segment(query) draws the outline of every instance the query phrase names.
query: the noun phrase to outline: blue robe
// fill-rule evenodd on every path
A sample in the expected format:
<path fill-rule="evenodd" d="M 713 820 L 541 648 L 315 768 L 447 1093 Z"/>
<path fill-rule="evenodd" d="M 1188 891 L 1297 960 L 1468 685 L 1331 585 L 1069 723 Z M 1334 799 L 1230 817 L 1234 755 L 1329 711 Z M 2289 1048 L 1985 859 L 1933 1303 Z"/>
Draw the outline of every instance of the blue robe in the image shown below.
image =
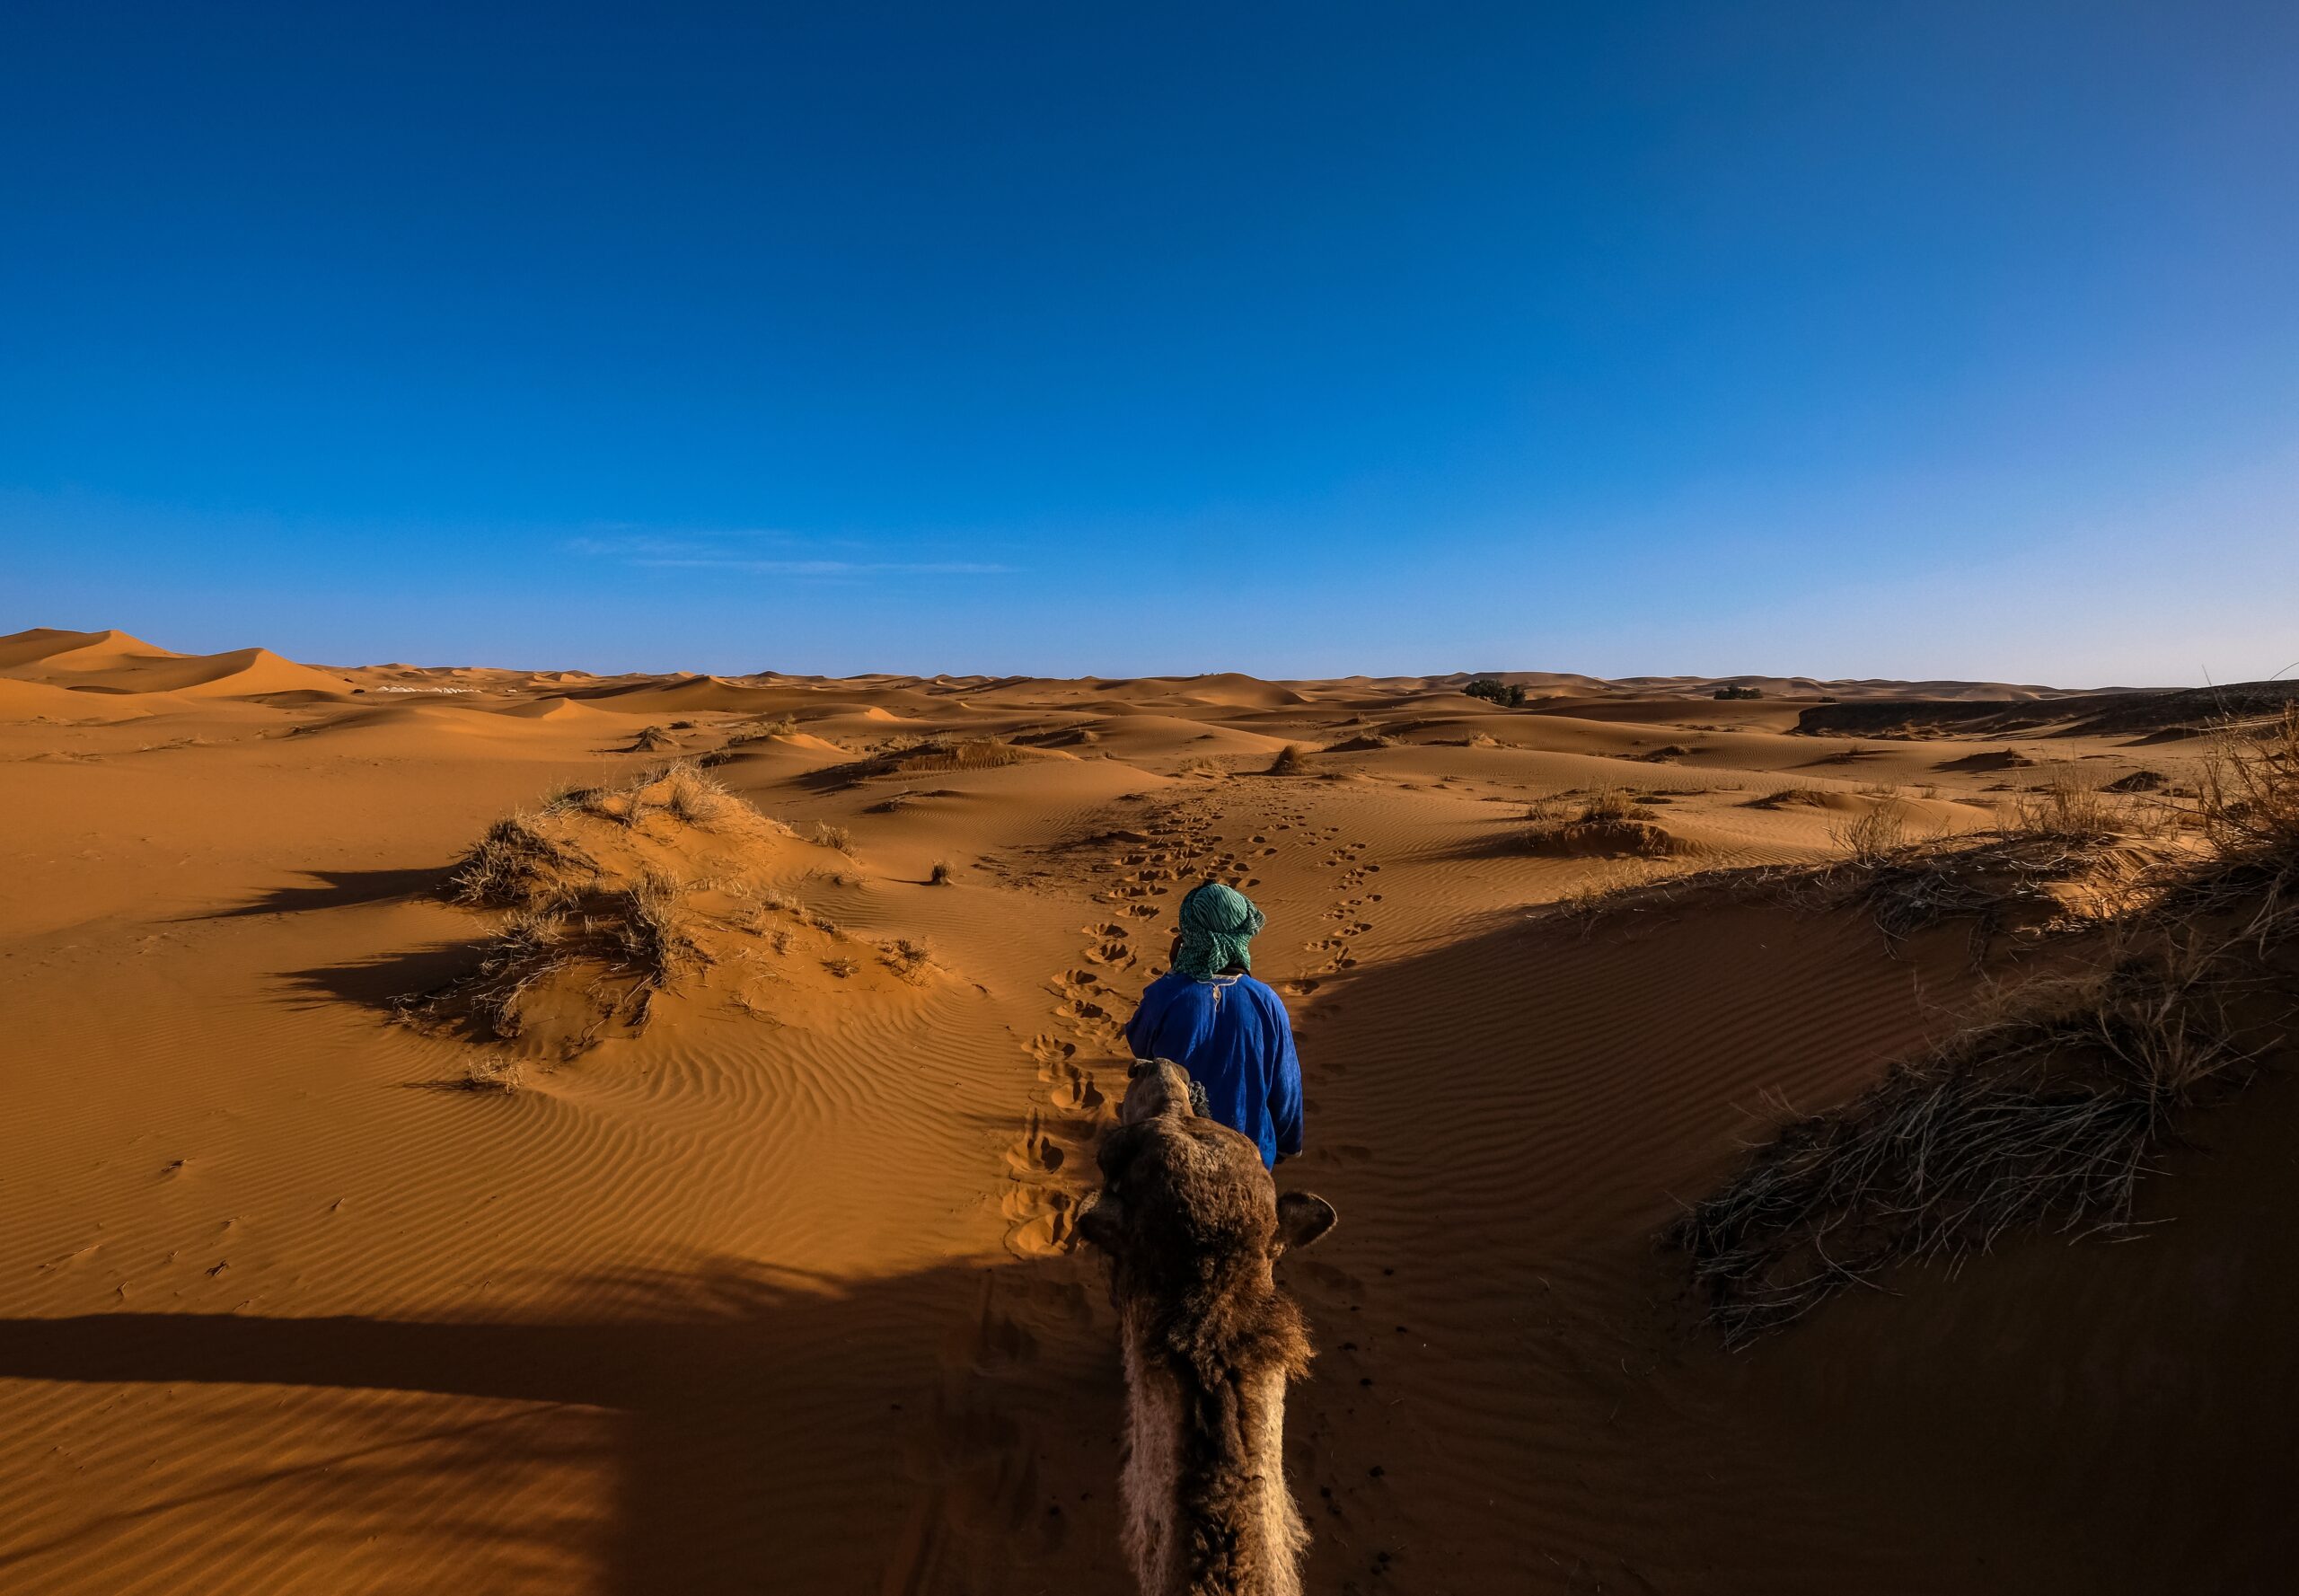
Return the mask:
<path fill-rule="evenodd" d="M 1277 992 L 1249 974 L 1228 975 L 1208 981 L 1170 972 L 1149 985 L 1125 1034 L 1135 1058 L 1168 1059 L 1181 1065 L 1205 1089 L 1210 1115 L 1257 1142 L 1265 1166 L 1273 1167 L 1278 1155 L 1298 1156 L 1302 1149 L 1302 1107 L 1299 1067 L 1288 1017 Z"/>

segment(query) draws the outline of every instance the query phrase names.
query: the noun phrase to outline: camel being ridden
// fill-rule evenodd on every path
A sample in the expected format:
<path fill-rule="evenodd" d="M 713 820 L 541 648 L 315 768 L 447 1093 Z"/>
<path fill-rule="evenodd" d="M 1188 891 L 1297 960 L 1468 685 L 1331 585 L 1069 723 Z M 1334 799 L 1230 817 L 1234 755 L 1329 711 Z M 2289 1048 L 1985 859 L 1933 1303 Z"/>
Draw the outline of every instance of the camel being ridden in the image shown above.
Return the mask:
<path fill-rule="evenodd" d="M 1308 1193 L 1280 1195 L 1254 1141 L 1193 1109 L 1188 1075 L 1171 1061 L 1137 1062 L 1118 1119 L 1098 1151 L 1105 1188 L 1079 1217 L 1079 1233 L 1107 1253 L 1121 1326 L 1130 1425 L 1123 1476 L 1123 1542 L 1144 1596 L 1298 1596 L 1308 1531 L 1283 1477 L 1282 1441 L 1286 1386 L 1305 1374 L 1312 1354 L 1299 1307 L 1276 1286 L 1272 1267 L 1286 1250 L 1313 1244 L 1337 1222 L 1331 1204 Z"/>

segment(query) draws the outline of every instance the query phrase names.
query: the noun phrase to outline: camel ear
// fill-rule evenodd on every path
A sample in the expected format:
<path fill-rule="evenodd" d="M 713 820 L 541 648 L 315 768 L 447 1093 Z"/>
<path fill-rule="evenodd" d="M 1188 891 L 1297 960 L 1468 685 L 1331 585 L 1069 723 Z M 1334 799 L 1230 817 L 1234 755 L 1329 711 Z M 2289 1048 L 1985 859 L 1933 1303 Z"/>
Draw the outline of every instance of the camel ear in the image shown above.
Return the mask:
<path fill-rule="evenodd" d="M 1337 1212 L 1328 1202 L 1314 1194 L 1293 1192 L 1281 1195 L 1277 1204 L 1277 1232 L 1281 1245 L 1287 1249 L 1306 1248 L 1322 1238 L 1337 1224 Z"/>
<path fill-rule="evenodd" d="M 1081 1239 L 1106 1251 L 1114 1251 L 1122 1239 L 1123 1214 L 1118 1200 L 1105 1192 L 1092 1195 L 1079 1212 L 1074 1223 L 1075 1233 Z"/>

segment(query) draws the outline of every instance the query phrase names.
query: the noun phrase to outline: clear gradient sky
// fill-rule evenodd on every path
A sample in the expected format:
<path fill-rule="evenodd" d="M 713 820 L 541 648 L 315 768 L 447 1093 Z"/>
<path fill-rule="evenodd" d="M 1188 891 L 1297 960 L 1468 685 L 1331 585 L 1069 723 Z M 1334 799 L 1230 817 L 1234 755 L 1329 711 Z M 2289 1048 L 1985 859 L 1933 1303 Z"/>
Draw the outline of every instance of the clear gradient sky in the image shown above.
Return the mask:
<path fill-rule="evenodd" d="M 2299 657 L 2299 4 L 2180 3 L 1076 4 L 147 4 L 14 0 L 0 12 L 0 627 L 118 625 L 181 649 L 264 644 L 301 658 L 654 669 L 1315 675 L 1518 668 L 2180 683 L 2268 675 Z"/>

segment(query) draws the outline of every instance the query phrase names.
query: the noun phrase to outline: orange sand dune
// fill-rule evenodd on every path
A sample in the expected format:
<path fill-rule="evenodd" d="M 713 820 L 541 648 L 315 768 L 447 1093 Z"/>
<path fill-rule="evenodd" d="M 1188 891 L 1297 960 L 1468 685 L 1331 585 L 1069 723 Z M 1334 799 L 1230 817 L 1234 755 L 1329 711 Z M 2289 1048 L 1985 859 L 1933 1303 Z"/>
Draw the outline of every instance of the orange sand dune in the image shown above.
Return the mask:
<path fill-rule="evenodd" d="M 0 639 L 0 670 L 26 679 L 94 692 L 120 693 L 175 692 L 201 696 L 245 697 L 303 691 L 341 692 L 350 684 L 342 678 L 286 660 L 260 647 L 210 655 L 183 655 L 158 648 L 116 630 L 84 633 L 34 630 Z"/>
<path fill-rule="evenodd" d="M 1125 1067 L 1119 1027 L 1165 958 L 1180 895 L 1207 877 L 1241 884 L 1269 914 L 1255 965 L 1290 1003 L 1308 1078 L 1308 1151 L 1279 1181 L 1332 1199 L 1342 1228 L 1283 1269 L 1320 1354 L 1288 1412 L 1288 1468 L 1311 1521 L 1313 1592 L 2115 1592 L 2281 1590 L 2292 1566 L 2291 1160 L 2299 1098 L 2279 1079 L 2208 1115 L 2146 1196 L 2156 1228 L 2116 1248 L 2019 1236 L 1960 1273 L 1908 1268 L 1737 1354 L 1699 1327 L 1659 1232 L 1785 1112 L 1841 1101 L 2034 956 L 1951 923 L 1891 946 L 1861 913 L 1700 888 L 1591 918 L 1583 900 L 1703 870 L 1841 859 L 1849 825 L 1881 816 L 1913 836 L 1981 831 L 2050 780 L 2193 782 L 2202 744 L 2083 736 L 1860 740 L 1793 735 L 1789 704 L 1709 701 L 1700 682 L 1508 675 L 1574 697 L 1513 711 L 1461 695 L 1467 675 L 1267 683 L 1244 677 L 741 679 L 298 666 L 261 651 L 181 656 L 110 631 L 0 638 L 0 798 L 11 819 L 0 942 L 11 1104 L 0 1136 L 0 1587 L 40 1596 L 133 1590 L 1115 1596 L 1121 1380 L 1101 1267 L 1070 1233 Z M 1540 827 L 1598 800 L 1630 806 L 1675 851 L 1543 846 Z M 725 786 L 734 805 L 647 775 L 676 758 Z"/>

